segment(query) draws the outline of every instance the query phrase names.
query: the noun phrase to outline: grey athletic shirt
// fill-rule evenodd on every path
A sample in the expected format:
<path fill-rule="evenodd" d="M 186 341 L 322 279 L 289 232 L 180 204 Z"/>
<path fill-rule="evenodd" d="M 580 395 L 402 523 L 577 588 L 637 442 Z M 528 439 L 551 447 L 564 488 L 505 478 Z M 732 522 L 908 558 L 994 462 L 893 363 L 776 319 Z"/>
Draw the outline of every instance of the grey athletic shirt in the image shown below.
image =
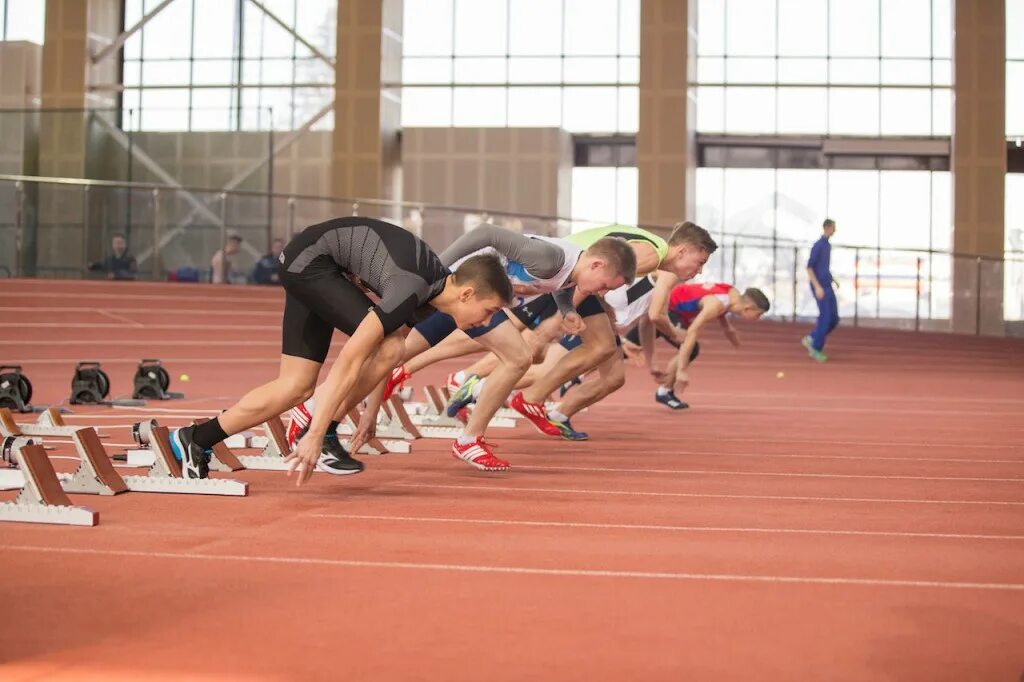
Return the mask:
<path fill-rule="evenodd" d="M 575 286 L 571 279 L 572 272 L 582 252 L 581 248 L 565 240 L 535 237 L 526 235 L 485 223 L 468 232 L 450 245 L 440 256 L 442 263 L 453 269 L 469 256 L 485 253 L 493 253 L 500 258 L 512 283 L 534 286 L 543 293 L 551 292 L 558 306 L 559 311 L 564 315 L 575 310 L 572 302 Z"/>
<path fill-rule="evenodd" d="M 295 237 L 282 254 L 281 261 L 289 273 L 303 273 L 314 260 L 330 259 L 341 270 L 358 278 L 364 286 L 380 298 L 379 304 L 373 308 L 381 321 L 386 335 L 406 324 L 414 323 L 434 310 L 419 310 L 443 290 L 450 271 L 426 243 L 405 229 L 383 221 L 362 217 L 342 217 L 309 227 Z"/>

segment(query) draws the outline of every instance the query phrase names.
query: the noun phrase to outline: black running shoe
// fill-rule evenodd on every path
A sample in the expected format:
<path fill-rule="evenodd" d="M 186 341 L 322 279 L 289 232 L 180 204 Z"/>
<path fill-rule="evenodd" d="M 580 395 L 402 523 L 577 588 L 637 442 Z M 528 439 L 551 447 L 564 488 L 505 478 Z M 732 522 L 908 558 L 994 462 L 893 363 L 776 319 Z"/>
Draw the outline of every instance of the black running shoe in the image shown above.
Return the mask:
<path fill-rule="evenodd" d="M 182 477 L 188 479 L 203 479 L 208 478 L 212 450 L 205 450 L 193 442 L 193 437 L 196 426 L 192 425 L 177 429 L 170 434 L 170 440 L 173 454 L 181 462 Z"/>
<path fill-rule="evenodd" d="M 582 383 L 582 377 L 575 377 L 568 381 L 561 386 L 559 390 L 559 396 L 562 397 L 574 386 Z"/>
<path fill-rule="evenodd" d="M 688 404 L 680 400 L 675 396 L 674 391 L 670 391 L 666 394 L 660 396 L 657 392 L 655 396 L 657 402 L 661 403 L 674 410 L 679 410 L 686 409 L 690 406 Z"/>
<path fill-rule="evenodd" d="M 329 434 L 324 438 L 322 451 L 316 466 L 318 471 L 336 475 L 342 475 L 357 474 L 363 471 L 364 467 L 363 463 L 353 458 L 342 445 L 336 434 Z"/>

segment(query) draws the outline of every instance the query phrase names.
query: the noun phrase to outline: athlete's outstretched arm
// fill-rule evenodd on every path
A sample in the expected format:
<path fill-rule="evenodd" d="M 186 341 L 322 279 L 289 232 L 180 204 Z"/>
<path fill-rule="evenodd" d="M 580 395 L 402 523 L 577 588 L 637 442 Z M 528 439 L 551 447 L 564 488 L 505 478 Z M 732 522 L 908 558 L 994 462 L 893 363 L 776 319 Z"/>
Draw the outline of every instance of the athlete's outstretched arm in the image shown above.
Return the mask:
<path fill-rule="evenodd" d="M 719 322 L 726 337 L 734 347 L 738 348 L 741 346 L 738 333 L 726 316 L 719 317 Z"/>
<path fill-rule="evenodd" d="M 685 339 L 678 350 L 675 383 L 680 392 L 684 389 L 689 382 L 686 370 L 690 361 L 690 356 L 697 341 L 701 330 L 708 321 L 720 315 L 724 311 L 724 306 L 715 296 L 706 296 L 701 301 L 701 311 L 687 329 Z"/>
<path fill-rule="evenodd" d="M 520 253 L 529 242 L 529 238 L 510 230 L 504 229 L 488 223 L 482 223 L 456 240 L 439 255 L 443 264 L 449 267 L 460 259 L 485 248 L 492 248 L 510 260 L 518 261 Z"/>
<path fill-rule="evenodd" d="M 676 333 L 668 314 L 668 305 L 671 292 L 679 280 L 676 274 L 660 270 L 655 273 L 655 284 L 648 310 L 648 318 L 660 332 L 670 338 L 676 338 Z"/>
<path fill-rule="evenodd" d="M 367 314 L 341 350 L 327 378 L 321 386 L 318 399 L 320 403 L 312 418 L 306 435 L 296 444 L 296 448 L 289 457 L 289 473 L 298 470 L 299 476 L 297 484 L 301 485 L 309 478 L 317 461 L 328 426 L 346 394 L 351 391 L 366 361 L 383 341 L 385 335 L 382 322 L 377 314 Z"/>

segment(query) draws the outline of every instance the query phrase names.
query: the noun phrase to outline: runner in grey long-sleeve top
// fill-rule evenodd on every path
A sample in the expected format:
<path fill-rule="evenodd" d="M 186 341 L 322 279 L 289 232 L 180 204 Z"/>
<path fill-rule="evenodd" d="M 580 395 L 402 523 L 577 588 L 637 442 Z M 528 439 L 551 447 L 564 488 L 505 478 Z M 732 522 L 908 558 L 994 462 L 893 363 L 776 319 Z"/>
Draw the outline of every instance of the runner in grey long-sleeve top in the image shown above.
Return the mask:
<path fill-rule="evenodd" d="M 521 234 L 484 223 L 456 240 L 440 257 L 443 263 L 454 268 L 473 258 L 488 254 L 497 255 L 514 286 L 530 300 L 541 294 L 554 292 L 566 329 L 581 330 L 582 322 L 572 303 L 576 290 L 582 295 L 601 294 L 622 285 L 635 271 L 635 255 L 624 239 L 604 238 L 586 250 L 561 239 Z M 453 357 L 485 348 L 494 352 L 502 363 L 489 380 L 463 433 L 453 444 L 453 455 L 482 470 L 506 470 L 509 464 L 491 454 L 482 438 L 488 424 L 515 384 L 531 364 L 532 352 L 520 334 L 523 323 L 501 311 L 492 317 L 489 324 L 454 333 L 457 326 L 451 316 L 439 311 L 417 325 L 406 339 L 405 360 L 415 359 L 423 366 L 447 357 Z M 357 448 L 372 434 L 377 408 L 385 395 L 385 386 L 374 392 L 351 446 Z M 297 437 L 313 412 L 313 400 L 293 409 L 289 438 Z M 392 387 L 410 376 L 403 365 L 389 383 Z M 446 339 L 446 343 L 426 352 Z"/>
<path fill-rule="evenodd" d="M 206 478 L 211 447 L 228 436 L 272 418 L 312 395 L 335 328 L 350 336 L 323 384 L 316 390 L 324 409 L 312 422 L 290 458 L 292 470 L 298 469 L 300 485 L 316 467 L 334 473 L 354 473 L 362 468 L 338 447 L 333 460 L 320 457 L 333 416 L 339 408 L 351 409 L 371 391 L 402 358 L 404 343 L 398 329 L 419 319 L 432 308 L 450 315 L 461 328 L 484 323 L 512 299 L 511 285 L 498 259 L 487 256 L 467 259 L 452 273 L 425 242 L 398 226 L 370 218 L 346 217 L 311 226 L 295 237 L 283 250 L 279 263 L 281 282 L 286 292 L 280 372 L 276 379 L 257 388 L 216 418 L 202 424 L 178 429 L 172 434 L 172 446 L 187 478 Z M 375 305 L 361 287 L 380 297 Z"/>

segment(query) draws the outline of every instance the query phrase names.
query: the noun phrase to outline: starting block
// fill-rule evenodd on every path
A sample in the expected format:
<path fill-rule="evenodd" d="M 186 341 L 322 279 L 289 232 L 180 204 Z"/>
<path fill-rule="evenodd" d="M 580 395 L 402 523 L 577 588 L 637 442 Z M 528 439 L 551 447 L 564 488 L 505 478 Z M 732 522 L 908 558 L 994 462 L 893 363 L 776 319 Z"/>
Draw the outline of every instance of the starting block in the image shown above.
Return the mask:
<path fill-rule="evenodd" d="M 0 470 L 0 484 L 22 489 L 17 498 L 12 502 L 0 503 L 0 521 L 6 521 L 86 526 L 96 526 L 99 522 L 99 513 L 90 509 L 73 505 L 63 489 L 60 481 L 43 447 L 33 443 L 13 449 L 9 462 L 13 467 Z"/>
<path fill-rule="evenodd" d="M 372 456 L 392 453 L 397 454 L 408 454 L 412 451 L 410 443 L 404 439 L 383 439 L 375 437 L 361 447 L 356 454 L 370 455 Z M 338 435 L 353 435 L 357 429 L 361 415 L 357 410 L 353 410 L 339 426 L 336 431 Z M 342 445 L 350 450 L 351 440 L 343 440 Z M 381 430 L 379 424 L 377 430 L 379 436 Z"/>
<path fill-rule="evenodd" d="M 129 475 L 122 478 L 132 492 L 144 492 L 244 496 L 248 495 L 248 486 L 246 482 L 228 479 L 197 479 L 183 478 L 180 464 L 174 456 L 170 445 L 169 430 L 165 427 L 157 426 L 152 420 L 133 427 L 133 434 L 142 445 L 146 445 L 149 449 L 128 451 L 128 465 L 133 466 L 149 467 L 149 471 L 143 475 Z"/>
<path fill-rule="evenodd" d="M 42 412 L 34 424 L 20 424 L 16 423 L 10 410 L 6 408 L 0 408 L 0 433 L 7 436 L 16 435 L 37 436 L 70 437 L 81 427 L 67 425 L 64 421 L 59 409 L 51 407 Z"/>
<path fill-rule="evenodd" d="M 289 453 L 285 428 L 283 423 L 279 417 L 274 417 L 262 424 L 266 435 L 266 443 L 260 455 L 240 455 L 236 458 L 246 469 L 280 471 L 287 471 L 289 467 L 285 459 Z"/>
<path fill-rule="evenodd" d="M 457 419 L 447 416 L 447 404 L 448 400 L 444 397 L 448 389 L 443 389 L 445 393 L 433 386 L 427 385 L 423 388 L 427 399 L 425 412 L 423 414 L 411 415 L 411 419 L 417 426 L 426 427 L 439 427 L 457 430 L 456 437 L 461 431 L 464 425 Z M 498 428 L 513 428 L 517 425 L 514 419 L 495 416 L 490 421 L 488 426 Z"/>
<path fill-rule="evenodd" d="M 94 428 L 80 427 L 71 436 L 80 460 L 79 468 L 72 474 L 55 474 L 64 492 L 71 493 L 113 495 L 128 491 L 128 487 L 113 466 Z M 38 439 L 19 433 L 5 437 L 3 443 L 2 458 L 9 462 L 14 462 L 17 452 L 28 445 L 43 445 Z"/>
<path fill-rule="evenodd" d="M 151 419 L 132 425 L 132 438 L 142 449 L 127 450 L 125 460 L 129 466 L 150 467 L 155 463 L 155 453 L 150 447 L 153 430 L 159 425 L 155 419 Z M 222 442 L 217 444 L 212 448 L 213 452 L 209 465 L 210 471 L 229 472 L 243 470 L 247 467 L 242 465 L 226 443 Z M 196 420 L 197 425 L 209 420 L 205 418 Z"/>
<path fill-rule="evenodd" d="M 462 432 L 462 424 L 455 420 L 444 417 L 445 421 L 441 421 L 441 417 L 422 414 L 410 415 L 408 407 L 398 396 L 392 396 L 390 400 L 390 419 L 393 424 L 396 420 L 402 430 L 408 434 L 406 438 L 417 439 L 421 438 L 454 439 Z"/>

